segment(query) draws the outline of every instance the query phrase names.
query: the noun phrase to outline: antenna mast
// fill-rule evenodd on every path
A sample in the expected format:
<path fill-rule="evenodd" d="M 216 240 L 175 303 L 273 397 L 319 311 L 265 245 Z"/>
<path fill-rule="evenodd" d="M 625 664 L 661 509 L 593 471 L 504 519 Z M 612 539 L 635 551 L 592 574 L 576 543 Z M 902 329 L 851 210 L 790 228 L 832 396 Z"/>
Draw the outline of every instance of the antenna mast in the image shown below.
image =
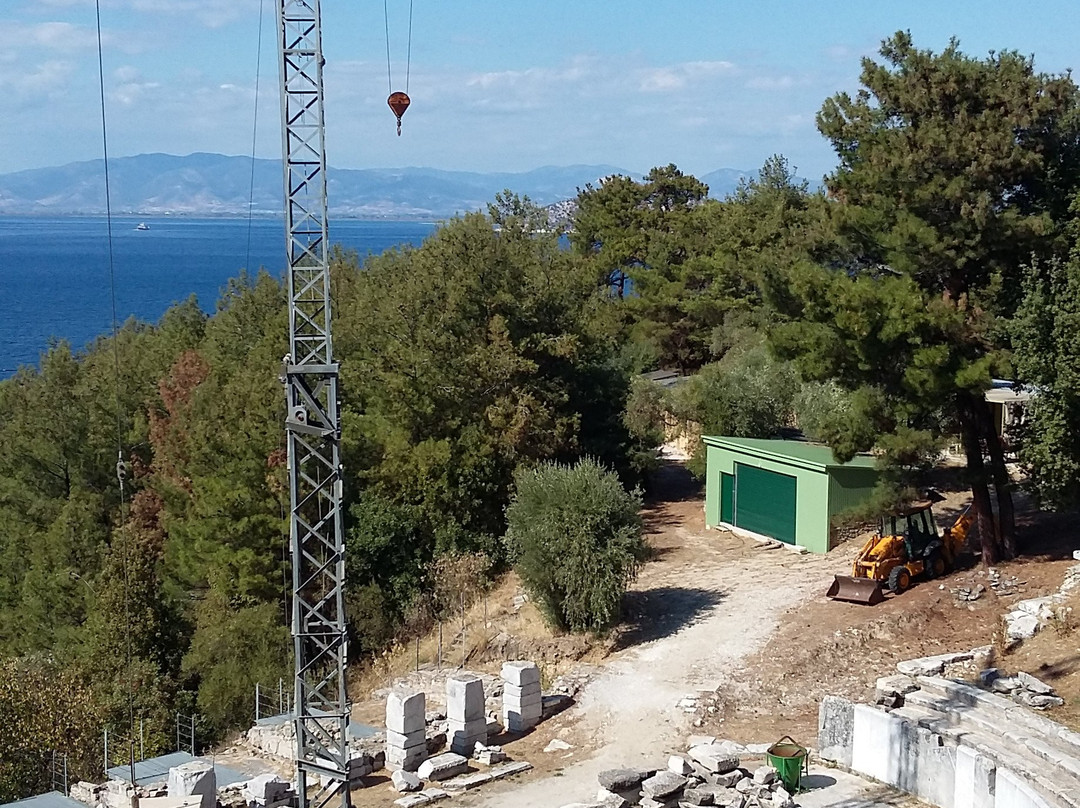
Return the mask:
<path fill-rule="evenodd" d="M 327 256 L 327 211 L 320 0 L 276 0 L 284 166 L 285 216 L 288 260 L 289 352 L 284 361 L 287 408 L 286 423 L 290 493 L 290 530 L 292 573 L 292 633 L 294 638 L 296 757 L 300 808 L 326 808 L 336 803 L 349 808 L 348 763 L 348 709 L 345 678 L 347 643 L 344 604 L 345 563 L 341 503 L 340 427 L 337 396 L 338 368 L 332 354 L 329 264 Z"/>

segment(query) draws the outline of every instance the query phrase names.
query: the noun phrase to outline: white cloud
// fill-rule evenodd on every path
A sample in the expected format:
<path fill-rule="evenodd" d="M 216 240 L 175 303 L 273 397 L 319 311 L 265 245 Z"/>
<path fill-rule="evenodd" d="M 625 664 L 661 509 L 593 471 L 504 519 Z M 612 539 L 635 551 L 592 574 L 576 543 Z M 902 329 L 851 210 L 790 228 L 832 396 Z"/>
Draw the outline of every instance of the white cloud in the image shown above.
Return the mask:
<path fill-rule="evenodd" d="M 27 24 L 9 20 L 0 20 L 0 25 L 8 41 L 20 47 L 30 47 L 69 52 L 96 48 L 96 33 L 94 29 L 65 22 L 46 22 Z M 103 42 L 108 40 L 103 36 Z"/>
<path fill-rule="evenodd" d="M 194 19 L 207 28 L 217 28 L 259 12 L 260 0 L 102 0 L 101 5 L 103 9 L 114 10 L 128 10 L 149 15 L 182 16 L 187 19 Z M 34 0 L 33 5 L 49 8 L 94 7 L 94 0 Z"/>
<path fill-rule="evenodd" d="M 63 60 L 48 60 L 24 70 L 16 71 L 4 71 L 0 76 L 0 88 L 22 96 L 39 95 L 51 95 L 65 88 L 74 72 L 74 66 L 71 62 Z"/>

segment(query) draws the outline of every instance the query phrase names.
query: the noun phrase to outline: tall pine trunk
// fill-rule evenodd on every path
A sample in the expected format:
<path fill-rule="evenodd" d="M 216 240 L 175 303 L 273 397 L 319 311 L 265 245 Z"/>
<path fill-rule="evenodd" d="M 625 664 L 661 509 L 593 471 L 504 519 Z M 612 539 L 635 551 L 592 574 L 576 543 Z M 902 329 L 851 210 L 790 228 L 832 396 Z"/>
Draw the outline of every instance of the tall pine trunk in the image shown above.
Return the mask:
<path fill-rule="evenodd" d="M 997 434 L 989 405 L 983 398 L 975 402 L 980 411 L 980 419 L 990 459 L 989 469 L 994 485 L 998 506 L 998 532 L 1000 537 L 1002 556 L 1006 559 L 1014 558 L 1017 554 L 1015 531 L 1015 513 L 1012 495 L 1013 484 L 1006 466 L 1004 452 L 999 435 Z"/>
<path fill-rule="evenodd" d="M 977 405 L 971 393 L 961 393 L 958 398 L 961 436 L 967 462 L 967 471 L 973 497 L 972 505 L 980 539 L 983 565 L 997 564 L 1003 557 L 1001 545 L 995 524 L 992 505 L 987 485 L 987 473 L 984 463 L 980 438 L 981 434 Z"/>

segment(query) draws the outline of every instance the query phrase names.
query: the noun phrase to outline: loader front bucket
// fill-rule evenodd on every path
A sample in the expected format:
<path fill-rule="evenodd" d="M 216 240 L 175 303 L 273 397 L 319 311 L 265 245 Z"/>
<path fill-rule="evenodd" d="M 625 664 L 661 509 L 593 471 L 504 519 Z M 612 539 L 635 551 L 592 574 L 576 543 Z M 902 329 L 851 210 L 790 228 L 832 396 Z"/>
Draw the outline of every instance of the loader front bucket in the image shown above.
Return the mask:
<path fill-rule="evenodd" d="M 885 599 L 881 582 L 871 579 L 837 575 L 826 594 L 828 598 L 869 605 L 876 605 Z"/>

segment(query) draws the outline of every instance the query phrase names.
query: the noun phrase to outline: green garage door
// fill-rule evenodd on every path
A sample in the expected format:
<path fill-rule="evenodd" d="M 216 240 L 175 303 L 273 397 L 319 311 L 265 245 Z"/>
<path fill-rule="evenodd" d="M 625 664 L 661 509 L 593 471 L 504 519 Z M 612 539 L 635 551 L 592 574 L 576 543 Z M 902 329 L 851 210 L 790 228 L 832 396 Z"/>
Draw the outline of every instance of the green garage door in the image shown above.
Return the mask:
<path fill-rule="evenodd" d="M 775 538 L 786 543 L 795 544 L 796 490 L 796 477 L 735 463 L 735 525 L 744 529 Z"/>

